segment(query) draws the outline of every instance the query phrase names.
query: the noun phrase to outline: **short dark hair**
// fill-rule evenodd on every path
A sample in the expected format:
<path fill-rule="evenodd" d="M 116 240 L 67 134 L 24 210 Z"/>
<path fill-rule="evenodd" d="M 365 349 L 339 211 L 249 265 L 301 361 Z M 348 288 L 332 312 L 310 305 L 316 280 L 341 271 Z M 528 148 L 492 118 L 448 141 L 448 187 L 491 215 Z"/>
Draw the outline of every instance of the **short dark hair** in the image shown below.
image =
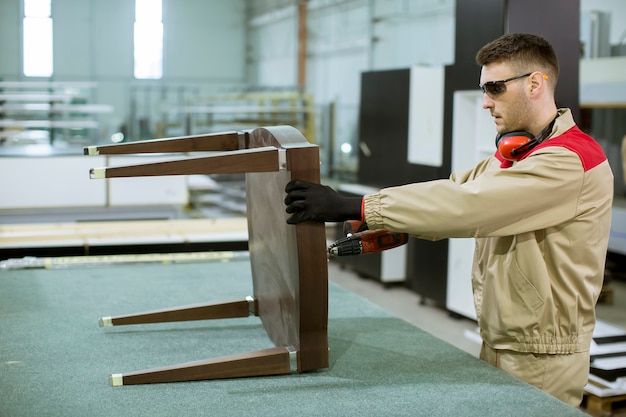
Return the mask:
<path fill-rule="evenodd" d="M 476 64 L 482 66 L 494 63 L 506 62 L 510 64 L 521 72 L 529 72 L 537 70 L 543 71 L 553 78 L 555 84 L 558 78 L 559 72 L 559 65 L 557 56 L 552 46 L 547 40 L 540 36 L 528 33 L 513 33 L 506 34 L 483 46 L 476 55 Z"/>

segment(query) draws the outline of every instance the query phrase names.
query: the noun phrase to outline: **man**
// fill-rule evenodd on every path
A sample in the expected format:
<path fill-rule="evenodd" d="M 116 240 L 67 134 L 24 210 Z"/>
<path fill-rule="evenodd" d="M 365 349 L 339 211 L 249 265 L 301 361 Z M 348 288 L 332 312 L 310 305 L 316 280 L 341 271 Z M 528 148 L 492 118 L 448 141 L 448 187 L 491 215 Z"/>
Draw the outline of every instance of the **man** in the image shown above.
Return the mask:
<path fill-rule="evenodd" d="M 568 109 L 556 109 L 554 93 L 559 73 L 558 61 L 551 45 L 539 36 L 520 33 L 505 35 L 486 45 L 477 53 L 476 61 L 481 67 L 480 86 L 484 94 L 482 106 L 491 112 L 498 134 L 496 152 L 470 170 L 452 174 L 450 178 L 387 188 L 361 198 L 340 196 L 329 187 L 297 181 L 287 184 L 286 211 L 292 215 L 287 222 L 364 220 L 369 228 L 403 232 L 426 239 L 475 237 L 476 247 L 472 275 L 474 301 L 482 339 L 481 358 L 488 362 L 574 406 L 580 405 L 589 370 L 589 349 L 595 322 L 595 305 L 601 290 L 608 241 L 613 190 L 613 175 L 601 147 L 577 127 Z"/>

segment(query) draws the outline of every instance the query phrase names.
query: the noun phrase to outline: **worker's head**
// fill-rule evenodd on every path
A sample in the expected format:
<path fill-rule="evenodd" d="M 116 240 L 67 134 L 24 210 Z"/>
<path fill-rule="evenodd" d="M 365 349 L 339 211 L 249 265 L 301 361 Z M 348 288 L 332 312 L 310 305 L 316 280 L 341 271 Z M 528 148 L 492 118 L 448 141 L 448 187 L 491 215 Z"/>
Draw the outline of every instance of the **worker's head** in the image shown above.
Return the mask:
<path fill-rule="evenodd" d="M 556 110 L 554 102 L 554 92 L 559 73 L 559 66 L 555 51 L 549 42 L 539 36 L 526 33 L 514 33 L 504 35 L 482 47 L 476 55 L 476 61 L 481 67 L 480 86 L 483 91 L 483 107 L 490 110 L 496 124 L 497 131 L 501 133 L 517 130 L 525 130 L 536 135 L 546 125 L 549 112 L 553 118 Z"/>

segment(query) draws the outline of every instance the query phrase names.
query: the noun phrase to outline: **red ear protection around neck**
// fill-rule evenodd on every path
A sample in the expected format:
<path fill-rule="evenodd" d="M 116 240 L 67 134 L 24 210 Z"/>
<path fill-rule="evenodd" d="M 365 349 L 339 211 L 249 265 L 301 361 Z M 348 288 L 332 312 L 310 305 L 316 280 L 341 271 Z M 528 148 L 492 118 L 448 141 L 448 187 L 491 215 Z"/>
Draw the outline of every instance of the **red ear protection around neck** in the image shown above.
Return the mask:
<path fill-rule="evenodd" d="M 510 161 L 518 161 L 527 151 L 531 149 L 539 143 L 533 135 L 527 132 L 521 131 L 517 131 L 496 136 L 496 144 L 498 151 L 503 158 Z"/>
<path fill-rule="evenodd" d="M 517 131 L 496 135 L 496 146 L 498 151 L 503 158 L 510 161 L 518 161 L 529 151 L 549 137 L 551 133 L 558 114 L 557 115 L 550 124 L 543 129 L 537 137 L 533 136 L 531 133 L 523 131 Z"/>

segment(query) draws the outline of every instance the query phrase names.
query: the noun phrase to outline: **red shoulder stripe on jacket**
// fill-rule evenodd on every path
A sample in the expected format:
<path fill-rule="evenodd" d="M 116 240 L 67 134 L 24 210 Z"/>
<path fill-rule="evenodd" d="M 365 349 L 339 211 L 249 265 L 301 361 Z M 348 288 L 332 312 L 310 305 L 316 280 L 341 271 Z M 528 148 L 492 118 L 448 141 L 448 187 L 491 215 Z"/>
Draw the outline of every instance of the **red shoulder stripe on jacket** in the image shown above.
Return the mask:
<path fill-rule="evenodd" d="M 601 146 L 591 137 L 583 132 L 575 125 L 563 134 L 546 141 L 535 147 L 532 151 L 550 146 L 560 146 L 570 150 L 578 155 L 582 163 L 584 171 L 587 171 L 604 162 L 607 158 Z"/>

